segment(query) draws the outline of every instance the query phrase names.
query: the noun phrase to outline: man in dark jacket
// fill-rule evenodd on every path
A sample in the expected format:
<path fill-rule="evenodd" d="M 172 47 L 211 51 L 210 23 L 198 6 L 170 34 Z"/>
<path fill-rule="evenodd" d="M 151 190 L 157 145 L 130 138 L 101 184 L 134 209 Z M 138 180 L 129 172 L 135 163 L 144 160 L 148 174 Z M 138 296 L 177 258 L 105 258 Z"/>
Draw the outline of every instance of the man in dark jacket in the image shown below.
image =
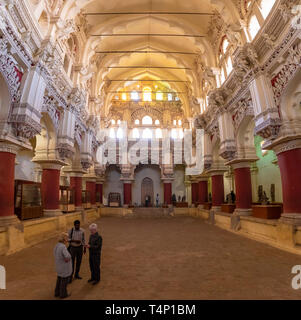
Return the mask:
<path fill-rule="evenodd" d="M 92 282 L 93 286 L 100 282 L 100 269 L 101 257 L 102 241 L 102 237 L 98 234 L 97 230 L 97 226 L 96 224 L 92 224 L 88 227 L 91 233 L 89 241 L 87 248 L 89 248 L 89 262 L 91 273 L 91 277 L 88 281 L 88 282 Z"/>

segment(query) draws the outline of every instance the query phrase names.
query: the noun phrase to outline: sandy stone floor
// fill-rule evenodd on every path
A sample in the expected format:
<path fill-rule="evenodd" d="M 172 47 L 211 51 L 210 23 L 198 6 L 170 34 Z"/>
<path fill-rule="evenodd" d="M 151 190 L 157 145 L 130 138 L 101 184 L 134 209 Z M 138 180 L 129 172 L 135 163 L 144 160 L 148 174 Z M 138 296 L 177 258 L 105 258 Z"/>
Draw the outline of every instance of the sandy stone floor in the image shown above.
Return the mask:
<path fill-rule="evenodd" d="M 231 233 L 210 225 L 198 219 L 189 217 L 152 219 L 123 219 L 107 217 L 98 221 L 103 239 L 102 266 L 102 280 L 99 285 L 93 286 L 87 283 L 89 277 L 88 256 L 84 256 L 81 273 L 83 280 L 75 280 L 68 288 L 72 295 L 69 299 L 231 299 L 301 299 L 301 291 L 293 290 L 291 286 L 292 275 L 291 270 L 294 265 L 301 264 L 301 257 L 277 249 Z M 54 299 L 53 294 L 56 278 L 53 257 L 53 248 L 57 242 L 55 238 L 7 257 L 0 257 L 0 264 L 5 266 L 7 271 L 7 291 L 0 291 L 0 299 Z"/>

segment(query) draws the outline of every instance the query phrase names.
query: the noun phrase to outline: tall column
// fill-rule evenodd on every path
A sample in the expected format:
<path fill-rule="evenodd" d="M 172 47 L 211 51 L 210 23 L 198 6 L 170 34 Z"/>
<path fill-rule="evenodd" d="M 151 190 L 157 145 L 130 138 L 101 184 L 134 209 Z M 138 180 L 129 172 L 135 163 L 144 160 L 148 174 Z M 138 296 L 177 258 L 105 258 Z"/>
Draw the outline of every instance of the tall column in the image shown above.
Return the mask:
<path fill-rule="evenodd" d="M 41 161 L 36 161 L 41 164 L 42 170 L 42 187 L 41 185 L 43 207 L 45 216 L 54 216 L 61 215 L 62 213 L 59 206 L 59 197 L 60 177 L 60 173 L 61 167 L 66 164 L 59 160 L 47 160 L 43 161 L 39 160 Z"/>
<path fill-rule="evenodd" d="M 90 192 L 91 205 L 95 207 L 96 205 L 96 181 L 92 179 L 88 179 L 86 182 L 86 190 Z"/>
<path fill-rule="evenodd" d="M 236 204 L 235 215 L 252 215 L 252 184 L 251 177 L 250 162 L 239 162 L 232 165 L 234 171 L 236 191 Z"/>
<path fill-rule="evenodd" d="M 166 183 L 164 180 L 164 204 L 171 205 L 172 203 L 172 183 L 170 181 L 166 181 Z"/>
<path fill-rule="evenodd" d="M 187 176 L 185 176 L 185 187 L 186 195 L 185 193 L 186 199 L 187 204 L 188 202 L 188 206 L 191 206 L 192 204 L 192 198 L 191 183 L 187 178 Z"/>
<path fill-rule="evenodd" d="M 132 185 L 131 181 L 124 181 L 124 206 L 127 206 L 131 205 L 132 201 Z"/>
<path fill-rule="evenodd" d="M 103 203 L 103 183 L 102 181 L 100 182 L 96 182 L 96 195 L 97 193 L 99 198 L 96 200 L 100 200 L 98 201 L 97 201 L 101 206 Z"/>
<path fill-rule="evenodd" d="M 198 187 L 199 195 L 199 203 L 202 208 L 204 205 L 208 200 L 208 178 L 201 178 L 201 181 L 200 179 Z"/>
<path fill-rule="evenodd" d="M 289 223 L 294 222 L 292 223 L 301 224 L 301 169 L 300 165 L 301 161 L 301 139 L 296 139 L 277 145 L 274 149 L 277 155 L 278 159 L 278 163 L 280 170 L 282 183 L 283 203 L 283 211 L 282 220 Z"/>
<path fill-rule="evenodd" d="M 212 210 L 216 211 L 220 211 L 221 210 L 221 206 L 224 202 L 224 177 L 223 172 L 213 172 L 212 174 L 211 172 L 212 190 Z"/>
<path fill-rule="evenodd" d="M 199 194 L 198 186 L 198 182 L 192 182 L 191 186 L 192 190 L 192 203 L 193 205 L 197 205 L 198 201 L 198 192 Z"/>
<path fill-rule="evenodd" d="M 74 193 L 75 199 L 74 199 L 76 211 L 78 211 L 83 210 L 82 203 L 82 174 L 76 173 L 71 173 L 70 176 L 70 187 L 73 188 L 75 192 Z"/>
<path fill-rule="evenodd" d="M 5 226 L 19 222 L 17 218 L 14 214 L 14 185 L 15 163 L 15 159 L 18 149 L 18 147 L 10 144 L 2 143 L 0 145 L 0 226 Z"/>

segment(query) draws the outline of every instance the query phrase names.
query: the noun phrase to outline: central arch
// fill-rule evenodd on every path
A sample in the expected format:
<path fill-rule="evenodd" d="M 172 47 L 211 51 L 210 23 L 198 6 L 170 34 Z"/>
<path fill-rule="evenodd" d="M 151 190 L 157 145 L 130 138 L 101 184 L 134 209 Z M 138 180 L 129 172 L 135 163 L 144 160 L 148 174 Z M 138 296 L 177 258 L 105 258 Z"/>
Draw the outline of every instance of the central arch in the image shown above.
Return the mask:
<path fill-rule="evenodd" d="M 151 178 L 147 177 L 143 179 L 141 183 L 141 204 L 146 207 L 149 206 L 151 206 L 152 207 L 154 203 L 154 186 L 153 181 Z M 147 198 L 149 199 L 147 202 Z"/>

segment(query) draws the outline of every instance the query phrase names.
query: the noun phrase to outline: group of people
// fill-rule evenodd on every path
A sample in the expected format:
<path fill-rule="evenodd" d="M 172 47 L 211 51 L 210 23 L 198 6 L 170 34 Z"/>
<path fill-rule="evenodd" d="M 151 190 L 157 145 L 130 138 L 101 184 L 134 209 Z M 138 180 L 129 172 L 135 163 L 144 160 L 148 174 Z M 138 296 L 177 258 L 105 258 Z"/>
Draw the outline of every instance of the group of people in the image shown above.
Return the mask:
<path fill-rule="evenodd" d="M 75 279 L 83 279 L 79 274 L 83 255 L 87 254 L 85 249 L 89 248 L 89 263 L 91 274 L 91 278 L 87 281 L 94 285 L 98 284 L 100 280 L 100 264 L 101 260 L 102 238 L 99 234 L 97 225 L 93 223 L 89 227 L 90 233 L 88 244 L 86 244 L 85 237 L 85 231 L 80 226 L 80 221 L 76 220 L 74 223 L 74 227 L 67 232 L 69 233 L 62 233 L 59 237 L 58 242 L 54 249 L 54 253 L 57 276 L 57 281 L 55 291 L 55 297 L 59 297 L 63 299 L 69 296 L 67 289 L 67 285 Z"/>

